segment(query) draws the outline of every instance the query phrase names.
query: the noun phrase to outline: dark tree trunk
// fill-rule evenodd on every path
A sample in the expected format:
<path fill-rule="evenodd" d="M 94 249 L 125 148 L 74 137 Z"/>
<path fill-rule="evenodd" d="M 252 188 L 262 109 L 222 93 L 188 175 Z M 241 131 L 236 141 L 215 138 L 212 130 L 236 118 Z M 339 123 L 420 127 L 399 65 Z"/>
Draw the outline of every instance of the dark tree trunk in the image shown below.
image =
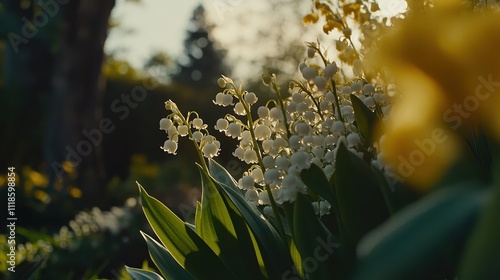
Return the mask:
<path fill-rule="evenodd" d="M 49 115 L 44 148 L 45 160 L 50 170 L 52 187 L 59 185 L 66 187 L 74 184 L 82 190 L 84 202 L 92 205 L 101 206 L 105 203 L 104 172 L 101 156 L 101 149 L 102 137 L 97 133 L 102 115 L 102 103 L 105 80 L 101 70 L 104 57 L 103 49 L 108 30 L 108 23 L 111 11 L 115 4 L 115 0 L 73 0 L 62 6 L 63 16 L 59 47 L 55 59 L 54 69 L 52 77 L 52 94 L 49 106 Z M 72 162 L 76 172 L 76 177 L 62 170 L 64 161 Z M 94 136 L 89 139 L 83 131 L 88 132 Z"/>

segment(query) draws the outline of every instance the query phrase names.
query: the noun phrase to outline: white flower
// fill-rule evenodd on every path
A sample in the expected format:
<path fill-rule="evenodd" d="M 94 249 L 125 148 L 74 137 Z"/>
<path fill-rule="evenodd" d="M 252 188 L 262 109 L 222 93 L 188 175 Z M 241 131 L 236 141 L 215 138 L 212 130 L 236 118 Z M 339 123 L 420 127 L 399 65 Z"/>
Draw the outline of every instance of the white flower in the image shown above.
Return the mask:
<path fill-rule="evenodd" d="M 194 133 L 193 131 L 192 138 L 192 139 L 199 143 L 202 139 L 203 137 L 203 133 L 202 133 L 199 131 L 195 131 Z"/>
<path fill-rule="evenodd" d="M 207 127 L 203 125 L 203 120 L 200 118 L 196 118 L 194 119 L 193 119 L 192 123 L 193 127 L 199 130 L 200 129 L 206 128 Z"/>
<path fill-rule="evenodd" d="M 161 147 L 164 151 L 170 154 L 174 154 L 175 156 L 176 152 L 177 148 L 178 148 L 178 144 L 175 142 L 171 140 L 166 140 L 163 147 Z"/>
<path fill-rule="evenodd" d="M 167 134 L 169 138 L 171 138 L 176 135 L 178 134 L 177 128 L 174 126 L 172 126 L 167 130 Z"/>
<path fill-rule="evenodd" d="M 221 107 L 224 103 L 224 98 L 225 94 L 221 92 L 220 92 L 218 93 L 217 93 L 215 97 L 214 104 L 219 105 L 221 105 Z"/>
<path fill-rule="evenodd" d="M 224 94 L 223 97 L 222 106 L 227 107 L 225 106 L 233 105 L 233 96 L 229 94 Z"/>
<path fill-rule="evenodd" d="M 360 92 L 362 88 L 362 84 L 359 82 L 355 82 L 351 84 L 351 87 L 352 91 L 356 92 Z"/>
<path fill-rule="evenodd" d="M 208 158 L 213 158 L 213 157 L 218 155 L 220 144 L 218 141 L 213 141 L 215 142 L 205 144 L 202 149 L 203 155 Z"/>
<path fill-rule="evenodd" d="M 335 161 L 336 153 L 337 150 L 335 149 L 333 150 L 329 150 L 331 151 L 326 152 L 324 157 L 327 162 L 333 163 Z"/>
<path fill-rule="evenodd" d="M 295 129 L 298 136 L 303 136 L 307 135 L 311 133 L 311 128 L 307 123 L 303 122 L 300 122 L 296 124 Z"/>
<path fill-rule="evenodd" d="M 374 107 L 375 105 L 374 99 L 372 97 L 368 97 L 363 100 L 364 104 L 368 107 Z"/>
<path fill-rule="evenodd" d="M 234 107 L 234 112 L 238 115 L 246 115 L 245 107 L 244 106 L 241 102 L 237 102 Z"/>
<path fill-rule="evenodd" d="M 271 168 L 275 166 L 275 159 L 271 156 L 266 156 L 264 157 L 263 157 L 262 161 L 265 168 L 267 169 Z"/>
<path fill-rule="evenodd" d="M 297 112 L 301 114 L 303 114 L 307 111 L 309 110 L 309 105 L 304 102 L 297 104 Z"/>
<path fill-rule="evenodd" d="M 262 140 L 269 139 L 271 135 L 271 130 L 268 126 L 264 125 L 259 125 L 254 129 L 255 136 L 258 140 Z"/>
<path fill-rule="evenodd" d="M 258 168 L 254 168 L 251 172 L 250 174 L 252 177 L 255 183 L 261 184 L 264 180 L 264 175 L 262 169 Z"/>
<path fill-rule="evenodd" d="M 284 148 L 288 145 L 287 141 L 283 138 L 277 138 L 274 140 L 273 147 L 277 150 L 279 150 Z"/>
<path fill-rule="evenodd" d="M 274 143 L 274 141 L 270 139 L 266 140 L 265 139 L 262 143 L 262 146 L 264 153 L 268 154 L 271 149 Z"/>
<path fill-rule="evenodd" d="M 239 188 L 247 190 L 248 189 L 253 189 L 254 187 L 254 178 L 251 176 L 250 176 L 246 175 L 248 176 L 243 176 L 238 182 L 238 186 Z"/>
<path fill-rule="evenodd" d="M 290 159 L 291 164 L 295 166 L 300 170 L 309 168 L 310 164 L 310 158 L 309 154 L 303 151 L 298 151 L 294 153 L 293 153 Z"/>
<path fill-rule="evenodd" d="M 245 94 L 244 99 L 248 104 L 252 105 L 256 103 L 258 99 L 255 93 L 251 92 L 249 92 Z"/>
<path fill-rule="evenodd" d="M 162 118 L 159 123 L 160 127 L 160 130 L 164 130 L 167 131 L 172 127 L 173 123 L 170 119 L 166 118 Z"/>
<path fill-rule="evenodd" d="M 308 58 L 313 58 L 315 56 L 316 52 L 317 51 L 313 48 L 309 47 L 307 50 L 307 54 Z"/>
<path fill-rule="evenodd" d="M 345 130 L 344 123 L 340 121 L 335 121 L 330 128 L 330 132 L 335 136 L 339 136 L 343 134 L 344 134 Z"/>
<path fill-rule="evenodd" d="M 354 113 L 354 111 L 352 107 L 350 106 L 343 106 L 341 109 L 342 116 L 343 115 L 349 115 Z"/>
<path fill-rule="evenodd" d="M 239 124 L 235 123 L 230 123 L 228 127 L 226 133 L 226 135 L 232 137 L 232 138 L 236 138 L 240 137 L 241 133 L 241 127 Z"/>
<path fill-rule="evenodd" d="M 374 88 L 372 84 L 366 84 L 363 86 L 363 90 L 364 94 L 368 94 L 367 95 L 374 93 Z"/>
<path fill-rule="evenodd" d="M 329 64 L 325 67 L 324 71 L 324 75 L 325 79 L 332 79 L 337 71 L 338 70 L 337 66 L 335 62 L 331 63 L 333 64 Z"/>
<path fill-rule="evenodd" d="M 304 101 L 304 97 L 301 92 L 297 92 L 292 95 L 292 100 L 293 102 L 299 104 L 297 103 L 302 103 Z"/>
<path fill-rule="evenodd" d="M 234 152 L 233 151 L 233 156 L 237 157 L 238 159 L 242 160 L 244 159 L 244 155 L 245 151 L 243 148 L 239 147 L 238 146 Z"/>
<path fill-rule="evenodd" d="M 226 119 L 221 118 L 217 120 L 216 124 L 215 129 L 222 132 L 222 131 L 226 131 L 228 129 L 229 123 Z"/>
<path fill-rule="evenodd" d="M 257 111 L 258 116 L 263 119 L 268 117 L 269 115 L 269 110 L 268 108 L 264 106 L 260 106 Z"/>
<path fill-rule="evenodd" d="M 325 96 L 325 101 L 327 101 L 333 103 L 335 102 L 335 94 L 334 96 L 333 92 L 330 91 L 326 93 Z"/>
<path fill-rule="evenodd" d="M 217 81 L 218 86 L 222 88 L 225 88 L 227 83 L 226 84 L 226 80 L 222 78 L 219 78 Z"/>
<path fill-rule="evenodd" d="M 257 155 L 255 151 L 250 149 L 244 152 L 244 160 L 247 164 L 252 163 L 257 163 L 258 161 Z"/>
<path fill-rule="evenodd" d="M 265 182 L 268 184 L 275 184 L 279 183 L 281 174 L 280 175 L 280 170 L 272 168 L 273 169 L 268 169 L 264 174 Z"/>
<path fill-rule="evenodd" d="M 301 69 L 301 72 L 303 76 L 306 80 L 311 80 L 313 79 L 317 76 L 317 72 L 315 68 L 309 67 L 305 67 Z"/>
<path fill-rule="evenodd" d="M 250 189 L 245 192 L 245 199 L 250 202 L 256 206 L 258 205 L 259 198 L 259 194 L 255 188 L 251 189 Z"/>
<path fill-rule="evenodd" d="M 277 168 L 281 170 L 287 170 L 290 164 L 290 162 L 288 158 L 283 156 L 280 156 L 276 158 L 275 163 Z"/>
<path fill-rule="evenodd" d="M 181 125 L 177 127 L 178 131 L 178 132 L 180 136 L 184 136 L 188 135 L 189 130 L 188 126 L 184 125 Z"/>
<path fill-rule="evenodd" d="M 324 77 L 320 76 L 316 76 L 313 81 L 316 86 L 317 87 L 319 91 L 323 91 L 326 87 L 326 81 Z"/>
<path fill-rule="evenodd" d="M 347 138 L 348 147 L 352 147 L 356 146 L 360 143 L 361 139 L 358 133 L 352 133 L 348 135 L 347 136 L 346 140 Z"/>
<path fill-rule="evenodd" d="M 311 123 L 313 123 L 315 120 L 317 115 L 311 110 L 309 110 L 304 113 L 304 119 L 310 122 Z"/>
<path fill-rule="evenodd" d="M 345 86 L 341 89 L 341 93 L 344 95 L 348 95 L 352 93 L 352 88 L 349 86 Z"/>
<path fill-rule="evenodd" d="M 273 107 L 270 111 L 270 118 L 275 121 L 281 120 L 283 119 L 283 115 L 281 110 L 279 108 L 275 107 Z"/>
<path fill-rule="evenodd" d="M 297 110 L 297 103 L 291 102 L 287 105 L 286 109 L 287 111 L 287 112 L 291 114 L 296 112 Z"/>
<path fill-rule="evenodd" d="M 293 149 L 298 149 L 303 146 L 302 145 L 300 141 L 300 137 L 297 135 L 292 135 L 289 139 L 289 147 Z"/>
<path fill-rule="evenodd" d="M 274 218 L 275 216 L 274 217 L 274 212 L 271 206 L 265 206 L 263 210 L 264 215 L 268 217 Z"/>
<path fill-rule="evenodd" d="M 320 104 L 320 110 L 324 112 L 330 110 L 331 106 L 330 108 L 330 102 L 325 99 L 326 100 L 321 101 Z"/>
<path fill-rule="evenodd" d="M 307 67 L 307 64 L 305 62 L 301 62 L 299 65 L 299 70 L 301 70 L 306 67 Z"/>
<path fill-rule="evenodd" d="M 258 194 L 259 198 L 259 201 L 258 199 L 259 204 L 264 205 L 268 205 L 270 204 L 270 200 L 268 195 L 267 192 L 263 191 Z"/>
<path fill-rule="evenodd" d="M 363 72 L 363 65 L 361 61 L 362 60 L 357 59 L 353 61 L 353 74 L 356 76 L 361 76 Z M 357 91 L 359 90 L 354 90 Z"/>

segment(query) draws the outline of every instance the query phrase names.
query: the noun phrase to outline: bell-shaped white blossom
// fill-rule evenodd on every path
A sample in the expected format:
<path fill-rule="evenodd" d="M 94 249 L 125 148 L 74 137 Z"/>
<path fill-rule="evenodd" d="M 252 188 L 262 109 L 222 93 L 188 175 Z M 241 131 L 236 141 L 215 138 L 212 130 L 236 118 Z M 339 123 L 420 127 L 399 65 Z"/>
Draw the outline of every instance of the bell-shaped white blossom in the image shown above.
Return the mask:
<path fill-rule="evenodd" d="M 234 112 L 238 115 L 242 115 L 240 116 L 246 115 L 245 107 L 244 106 L 241 102 L 237 102 L 234 107 Z"/>
<path fill-rule="evenodd" d="M 167 131 L 171 128 L 173 124 L 172 120 L 171 120 L 167 118 L 162 118 L 159 123 L 160 126 L 160 130 L 164 130 Z"/>
<path fill-rule="evenodd" d="M 264 125 L 257 125 L 257 126 L 254 131 L 255 135 L 255 136 L 257 139 L 263 141 L 261 140 L 269 139 L 271 135 L 271 130 L 268 126 Z"/>
<path fill-rule="evenodd" d="M 244 99 L 247 103 L 251 105 L 255 104 L 258 100 L 258 99 L 255 93 L 251 92 L 249 92 L 244 95 Z"/>
<path fill-rule="evenodd" d="M 216 124 L 215 129 L 222 132 L 222 131 L 226 131 L 228 129 L 229 123 L 226 119 L 221 118 L 217 120 Z"/>
<path fill-rule="evenodd" d="M 241 135 L 241 125 L 236 123 L 230 123 L 226 131 L 226 135 L 231 137 L 234 138 L 239 138 Z"/>
<path fill-rule="evenodd" d="M 166 140 L 163 147 L 161 147 L 164 151 L 170 154 L 174 154 L 175 156 L 178 146 L 178 144 L 174 141 L 170 140 Z"/>

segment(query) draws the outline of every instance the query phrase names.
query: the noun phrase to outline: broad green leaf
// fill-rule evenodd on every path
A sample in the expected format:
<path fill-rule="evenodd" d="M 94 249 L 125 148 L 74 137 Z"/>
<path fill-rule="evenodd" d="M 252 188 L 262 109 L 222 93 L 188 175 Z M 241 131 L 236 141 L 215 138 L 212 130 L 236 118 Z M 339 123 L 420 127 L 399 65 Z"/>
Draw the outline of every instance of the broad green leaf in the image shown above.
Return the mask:
<path fill-rule="evenodd" d="M 128 267 L 126 265 L 125 267 L 128 273 L 133 280 L 163 280 L 163 278 L 154 272 L 146 270 Z"/>
<path fill-rule="evenodd" d="M 293 238 L 300 255 L 302 262 L 302 267 L 305 275 L 307 275 L 307 279 L 333 279 L 331 272 L 334 248 L 327 244 L 333 244 L 333 236 L 325 230 L 315 213 L 314 209 L 310 200 L 304 195 L 299 193 L 294 203 L 293 224 Z"/>
<path fill-rule="evenodd" d="M 302 170 L 300 174 L 301 179 L 306 186 L 310 189 L 317 195 L 328 201 L 332 206 L 332 207 L 336 207 L 336 200 L 334 192 L 324 173 L 322 169 L 315 164 L 311 164 L 310 168 Z"/>
<path fill-rule="evenodd" d="M 146 234 L 142 232 L 141 233 L 146 241 L 150 255 L 153 261 L 164 277 L 168 280 L 197 280 L 192 275 L 181 266 L 177 262 L 165 248 L 155 240 Z"/>
<path fill-rule="evenodd" d="M 334 228 L 331 230 L 337 235 L 339 234 L 338 229 L 341 223 L 341 219 L 340 214 L 338 208 L 338 204 L 335 192 L 335 188 L 333 183 L 328 180 L 325 175 L 321 168 L 314 164 L 311 164 L 311 167 L 302 171 L 301 174 L 301 179 L 306 186 L 313 192 L 317 195 L 322 197 L 330 203 L 332 210 L 332 215 L 334 218 Z"/>
<path fill-rule="evenodd" d="M 257 242 L 264 262 L 266 267 L 267 274 L 269 279 L 281 279 L 282 275 L 293 267 L 293 262 L 284 240 L 279 235 L 269 222 L 263 218 L 262 214 L 257 210 L 255 206 L 248 203 L 242 195 L 237 187 L 233 178 L 223 167 L 213 160 L 209 160 L 209 168 L 212 175 L 218 181 L 226 182 L 218 184 L 239 211 L 254 235 Z"/>
<path fill-rule="evenodd" d="M 492 195 L 486 205 L 484 210 L 481 215 L 477 225 L 473 233 L 466 246 L 463 259 L 461 261 L 459 275 L 459 279 L 471 280 L 478 279 L 500 279 L 500 220 L 499 216 L 500 210 L 500 185 L 498 181 L 492 191 Z"/>
<path fill-rule="evenodd" d="M 368 142 L 371 147 L 373 140 L 373 136 L 374 130 L 377 120 L 376 113 L 371 111 L 357 96 L 351 94 L 350 97 L 354 112 L 357 125 L 361 134 Z"/>
<path fill-rule="evenodd" d="M 260 268 L 257 262 L 256 254 L 253 248 L 253 244 L 248 232 L 248 229 L 239 213 L 234 213 L 234 209 L 228 209 L 228 203 L 233 203 L 228 199 L 224 200 L 214 182 L 205 171 L 199 168 L 202 179 L 202 197 L 199 224 L 196 228 L 197 232 L 227 266 L 231 268 L 235 273 L 239 279 L 244 279 L 255 280 L 263 277 L 260 273 Z M 239 225 L 237 234 L 233 220 Z M 220 191 L 224 192 L 221 186 Z"/>
<path fill-rule="evenodd" d="M 302 259 L 295 243 L 293 240 L 293 238 L 290 238 L 289 244 L 290 252 L 292 259 L 294 262 L 297 273 L 301 276 L 299 277 L 304 277 L 302 263 Z"/>
<path fill-rule="evenodd" d="M 379 225 L 389 217 L 389 213 L 381 190 L 369 166 L 362 160 L 348 150 L 342 142 L 338 148 L 336 159 L 336 180 L 335 187 L 338 209 L 342 223 L 340 232 L 341 232 L 342 243 L 349 246 L 355 246 L 360 239 L 368 232 Z"/>
<path fill-rule="evenodd" d="M 139 183 L 140 195 L 143 210 L 148 221 L 155 233 L 177 262 L 194 276 L 198 279 L 234 279 L 237 277 L 225 265 L 203 240 L 169 209 L 159 201 L 153 197 L 149 196 L 142 186 Z"/>
<path fill-rule="evenodd" d="M 379 227 L 368 234 L 360 243 L 357 251 L 360 258 L 356 279 L 390 280 L 409 279 L 428 279 L 431 266 L 435 265 L 449 253 L 449 249 L 464 241 L 470 233 L 475 220 L 485 201 L 488 192 L 475 186 L 461 185 L 438 190 L 396 213 L 392 218 Z"/>

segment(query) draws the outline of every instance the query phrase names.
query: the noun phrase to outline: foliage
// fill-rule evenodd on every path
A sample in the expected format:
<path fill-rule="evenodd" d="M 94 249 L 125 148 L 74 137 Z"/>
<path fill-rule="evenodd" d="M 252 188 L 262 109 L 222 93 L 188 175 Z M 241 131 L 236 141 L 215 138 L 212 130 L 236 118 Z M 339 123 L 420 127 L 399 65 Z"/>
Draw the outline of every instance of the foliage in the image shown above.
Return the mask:
<path fill-rule="evenodd" d="M 144 234 L 152 260 L 162 275 L 129 269 L 132 279 L 311 279 L 495 279 L 500 277 L 496 262 L 500 259 L 499 220 L 495 218 L 500 203 L 498 124 L 492 108 L 497 106 L 499 67 L 496 51 L 500 45 L 497 5 L 487 3 L 467 6 L 449 1 L 444 5 L 416 5 L 413 1 L 406 15 L 389 20 L 378 18 L 374 1 L 329 4 L 316 0 L 313 11 L 304 17 L 304 22 L 315 23 L 324 18 L 323 32 L 333 34 L 335 29 L 343 34 L 334 43 L 337 50 L 332 60 L 319 42 L 307 43 L 307 60 L 298 66 L 302 77 L 290 81 L 290 97 L 284 97 L 277 85 L 275 75 L 262 75 L 263 83 L 273 89 L 277 96 L 255 110 L 258 95 L 243 89 L 242 85 L 223 75 L 217 82 L 223 90 L 215 96 L 215 105 L 233 108 L 235 115 L 227 114 L 218 120 L 214 128 L 239 141 L 233 155 L 249 167 L 240 179 L 235 179 L 214 160 L 222 146 L 196 111 L 182 112 L 175 102 L 168 100 L 164 108 L 170 113 L 159 122 L 168 137 L 161 149 L 175 155 L 182 137 L 189 138 L 197 150 L 202 184 L 202 197 L 195 210 L 194 225 L 183 221 L 139 185 L 142 209 L 160 242 Z M 470 125 L 457 130 L 445 115 L 449 108 Z M 488 104 L 478 104 L 486 95 L 477 93 L 478 81 L 490 91 Z M 354 38 L 353 27 L 361 29 L 361 38 Z M 473 108 L 464 113 L 456 108 Z M 415 47 L 422 41 L 427 43 L 421 48 Z M 447 63 L 439 63 L 434 53 Z"/>

